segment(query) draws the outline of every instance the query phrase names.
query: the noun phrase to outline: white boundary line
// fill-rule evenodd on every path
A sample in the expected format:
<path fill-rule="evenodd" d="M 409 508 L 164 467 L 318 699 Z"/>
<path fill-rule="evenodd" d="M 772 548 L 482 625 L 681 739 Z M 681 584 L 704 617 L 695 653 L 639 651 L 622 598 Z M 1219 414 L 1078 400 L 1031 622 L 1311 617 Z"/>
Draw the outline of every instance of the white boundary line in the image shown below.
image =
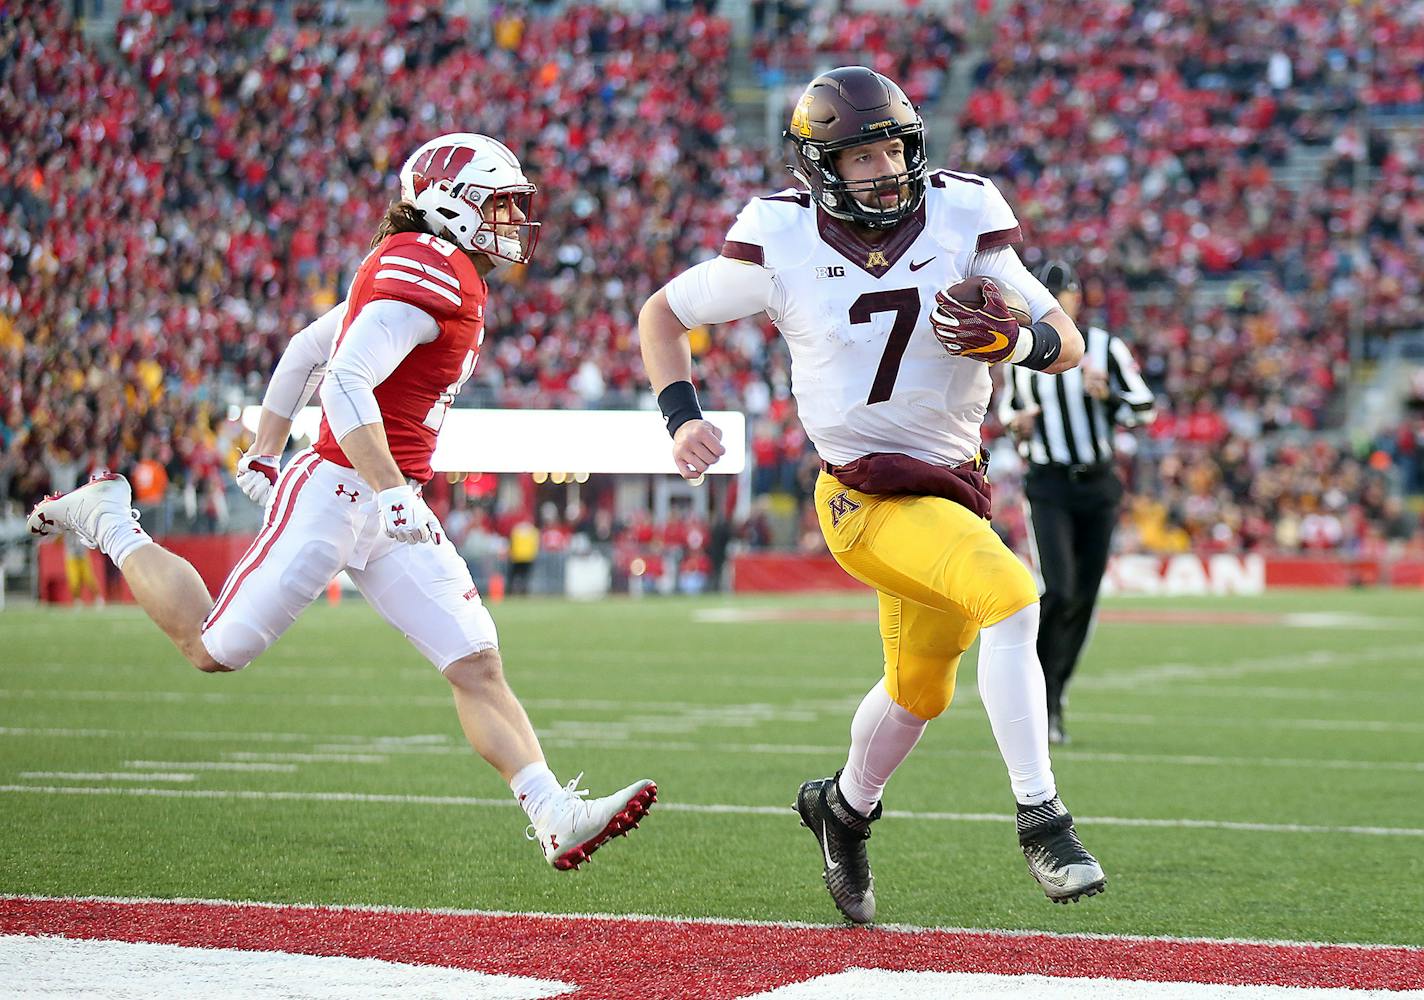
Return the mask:
<path fill-rule="evenodd" d="M 422 908 L 375 904 L 287 903 L 253 900 L 235 900 L 189 897 L 168 898 L 152 897 L 58 896 L 0 893 L 0 900 L 55 902 L 84 902 L 138 905 L 163 904 L 241 907 L 308 911 L 508 918 L 530 918 L 554 920 L 593 920 L 818 930 L 844 928 L 844 923 L 818 923 L 630 913 L 515 911 L 450 908 Z M 1368 951 L 1390 949 L 1424 954 L 1424 946 L 1365 942 L 1331 942 L 1307 940 L 1189 937 L 1047 931 L 1029 928 L 1009 929 L 877 923 L 874 931 L 901 934 L 937 933 L 975 935 L 1013 939 L 1044 937 L 1072 940 L 1154 942 L 1218 945 L 1244 945 L 1314 949 L 1337 948 Z"/>
<path fill-rule="evenodd" d="M 122 795 L 142 797 L 225 799 L 270 801 L 355 802 L 387 804 L 513 808 L 518 804 L 513 799 L 348 792 L 269 791 L 244 789 L 180 789 L 79 786 L 0 785 L 0 793 L 79 795 Z M 1272 833 L 1347 834 L 1395 837 L 1424 837 L 1424 829 L 1363 826 L 1322 826 L 1197 819 L 1166 819 L 1079 816 L 1079 823 L 1102 826 L 1201 829 Z M 661 812 L 791 817 L 792 807 L 725 804 L 672 803 L 658 803 Z M 884 816 L 921 821 L 982 822 L 1012 824 L 1014 817 L 1006 814 L 902 811 L 886 810 Z"/>

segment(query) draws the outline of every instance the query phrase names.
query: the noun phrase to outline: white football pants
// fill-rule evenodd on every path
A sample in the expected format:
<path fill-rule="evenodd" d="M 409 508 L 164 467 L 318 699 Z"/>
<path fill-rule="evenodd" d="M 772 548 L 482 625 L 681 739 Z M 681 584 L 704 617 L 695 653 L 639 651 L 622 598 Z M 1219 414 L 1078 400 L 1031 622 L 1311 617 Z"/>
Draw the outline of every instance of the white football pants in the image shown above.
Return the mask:
<path fill-rule="evenodd" d="M 204 646 L 216 661 L 237 670 L 268 649 L 343 568 L 368 602 L 440 670 L 472 653 L 497 647 L 497 630 L 473 583 L 468 567 L 447 538 L 415 545 L 396 542 L 384 535 L 373 489 L 353 470 L 328 461 L 309 449 L 297 454 L 282 471 L 268 506 L 263 529 L 229 575 L 201 629 Z"/>

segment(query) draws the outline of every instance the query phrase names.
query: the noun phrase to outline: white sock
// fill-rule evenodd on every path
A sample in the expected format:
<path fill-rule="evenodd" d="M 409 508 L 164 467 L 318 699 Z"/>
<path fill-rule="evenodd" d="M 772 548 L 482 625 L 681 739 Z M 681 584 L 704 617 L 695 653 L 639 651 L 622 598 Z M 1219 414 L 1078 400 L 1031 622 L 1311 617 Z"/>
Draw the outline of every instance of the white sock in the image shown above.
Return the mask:
<path fill-rule="evenodd" d="M 868 816 L 880 800 L 889 778 L 914 747 L 923 733 L 927 723 L 892 700 L 882 682 L 877 682 L 862 701 L 853 718 L 851 726 L 851 745 L 847 761 L 838 782 L 843 798 L 852 809 L 863 816 Z"/>
<path fill-rule="evenodd" d="M 1051 799 L 1057 792 L 1048 751 L 1045 684 L 1036 648 L 1040 609 L 1036 603 L 981 631 L 978 666 L 978 688 L 1019 804 L 1034 805 Z"/>
<path fill-rule="evenodd" d="M 101 551 L 113 561 L 116 567 L 122 570 L 124 561 L 134 552 L 146 545 L 153 544 L 153 540 L 125 510 L 122 515 L 105 513 L 99 520 L 97 533 L 95 539 Z"/>
<path fill-rule="evenodd" d="M 532 822 L 536 822 L 536 813 L 541 812 L 552 796 L 560 794 L 564 791 L 563 787 L 544 761 L 537 761 L 520 769 L 510 780 L 510 787 L 516 798 Z"/>

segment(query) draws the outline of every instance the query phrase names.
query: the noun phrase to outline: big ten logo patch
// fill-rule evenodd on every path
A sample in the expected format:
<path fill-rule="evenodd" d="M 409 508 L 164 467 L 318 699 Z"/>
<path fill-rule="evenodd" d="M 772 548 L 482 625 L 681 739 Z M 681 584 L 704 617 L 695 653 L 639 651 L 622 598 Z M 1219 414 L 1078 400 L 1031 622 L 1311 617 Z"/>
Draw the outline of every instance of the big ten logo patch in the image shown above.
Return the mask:
<path fill-rule="evenodd" d="M 845 276 L 845 270 L 844 266 L 835 265 L 837 266 L 815 267 L 815 275 L 817 279 L 828 278 L 840 278 Z"/>
<path fill-rule="evenodd" d="M 861 508 L 862 504 L 853 500 L 848 496 L 848 492 L 843 490 L 831 496 L 827 501 L 828 510 L 831 516 L 833 527 L 838 527 L 841 520 L 848 515 Z"/>

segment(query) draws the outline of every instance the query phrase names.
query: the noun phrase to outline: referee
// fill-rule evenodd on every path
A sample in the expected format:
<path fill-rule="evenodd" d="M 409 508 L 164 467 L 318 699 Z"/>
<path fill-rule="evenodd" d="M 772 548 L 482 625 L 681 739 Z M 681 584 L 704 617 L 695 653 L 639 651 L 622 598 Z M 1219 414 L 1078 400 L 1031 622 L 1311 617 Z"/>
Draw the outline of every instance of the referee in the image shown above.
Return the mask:
<path fill-rule="evenodd" d="M 1137 426 L 1155 418 L 1153 393 L 1145 384 L 1125 342 L 1095 325 L 1084 332 L 1085 352 L 1079 367 L 1054 375 L 1012 366 L 1001 400 L 1000 420 L 1013 434 L 1028 465 L 1025 493 L 1029 506 L 1028 531 L 1034 564 L 1043 590 L 1037 650 L 1045 677 L 1050 743 L 1067 743 L 1063 722 L 1064 693 L 1090 629 L 1097 595 L 1105 570 L 1123 488 L 1114 466 L 1113 425 Z M 1081 303 L 1081 288 L 1071 265 L 1059 259 L 1044 263 L 1037 275 L 1069 316 L 1075 318 Z"/>

